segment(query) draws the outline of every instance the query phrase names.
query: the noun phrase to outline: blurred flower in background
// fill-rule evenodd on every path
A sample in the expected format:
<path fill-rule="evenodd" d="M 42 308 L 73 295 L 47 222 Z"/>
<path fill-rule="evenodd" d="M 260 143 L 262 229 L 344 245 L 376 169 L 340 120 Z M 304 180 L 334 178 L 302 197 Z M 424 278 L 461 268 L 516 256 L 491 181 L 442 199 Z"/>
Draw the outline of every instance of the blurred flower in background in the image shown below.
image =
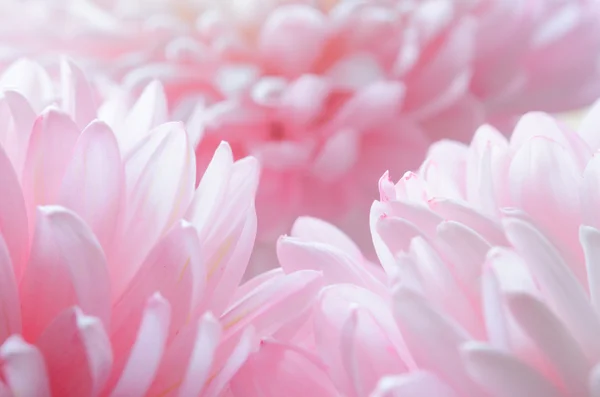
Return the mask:
<path fill-rule="evenodd" d="M 111 80 L 130 96 L 138 95 L 154 78 L 163 83 L 168 120 L 189 120 L 195 112 L 194 135 L 198 137 L 197 151 L 199 175 L 220 140 L 228 140 L 237 159 L 251 154 L 260 160 L 262 172 L 257 198 L 260 241 L 270 244 L 300 215 L 318 216 L 334 222 L 356 238 L 365 250 L 370 246 L 363 213 L 373 199 L 372 180 L 387 168 L 396 176 L 419 165 L 430 142 L 447 137 L 467 142 L 482 122 L 492 123 L 508 134 L 518 116 L 531 109 L 562 113 L 588 105 L 600 92 L 598 57 L 600 50 L 599 2 L 589 0 L 517 1 L 495 0 L 322 0 L 289 1 L 279 0 L 186 0 L 120 1 L 63 0 L 52 2 L 31 0 L 3 2 L 2 59 L 31 56 L 51 67 L 56 54 L 66 53 L 98 79 Z"/>

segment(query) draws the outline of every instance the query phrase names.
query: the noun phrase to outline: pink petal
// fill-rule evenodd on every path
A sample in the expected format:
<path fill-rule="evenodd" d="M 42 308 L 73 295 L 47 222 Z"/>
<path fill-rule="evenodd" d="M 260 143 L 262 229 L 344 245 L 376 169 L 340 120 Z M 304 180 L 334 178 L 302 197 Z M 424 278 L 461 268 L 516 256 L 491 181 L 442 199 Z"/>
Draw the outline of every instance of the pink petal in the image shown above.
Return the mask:
<path fill-rule="evenodd" d="M 274 10 L 269 16 L 260 33 L 259 40 L 259 50 L 264 61 L 269 65 L 271 69 L 280 73 L 285 76 L 290 77 L 306 72 L 311 68 L 323 51 L 327 32 L 326 18 L 317 10 L 303 5 L 282 5 Z M 295 42 L 293 47 L 288 46 L 290 42 Z"/>
<path fill-rule="evenodd" d="M 0 234 L 0 312 L 2 315 L 0 318 L 0 344 L 11 335 L 21 333 L 21 303 L 19 297 L 19 293 L 17 281 L 15 277 L 13 266 L 4 240 Z"/>
<path fill-rule="evenodd" d="M 376 226 L 376 230 L 379 235 L 393 254 L 397 255 L 408 250 L 413 239 L 418 237 L 421 238 L 425 236 L 425 233 L 412 223 L 401 218 L 393 217 L 387 217 L 380 219 Z"/>
<path fill-rule="evenodd" d="M 355 260 L 359 260 L 363 258 L 361 251 L 352 240 L 339 229 L 332 225 L 326 222 L 316 218 L 308 217 L 304 216 L 297 219 L 292 226 L 291 236 L 299 238 L 303 240 L 323 243 L 328 244 L 343 251 Z"/>
<path fill-rule="evenodd" d="M 501 228 L 496 220 L 476 211 L 475 209 L 457 200 L 441 198 L 435 198 L 429 201 L 429 205 L 431 209 L 449 221 L 455 221 L 465 225 L 477 232 L 486 241 L 494 245 L 508 246 L 508 242 Z"/>
<path fill-rule="evenodd" d="M 156 293 L 147 301 L 143 316 L 134 342 L 124 367 L 120 368 L 120 377 L 109 395 L 113 397 L 122 397 L 144 395 L 150 387 L 163 357 L 168 335 L 171 308 L 169 304 L 160 294 Z M 118 369 L 113 367 L 113 371 Z"/>
<path fill-rule="evenodd" d="M 81 396 L 98 395 L 110 375 L 113 357 L 111 345 L 102 324 L 97 318 L 84 315 L 78 308 L 65 310 L 57 316 L 40 337 L 37 342 L 38 347 L 44 356 L 46 362 L 53 395 L 80 397 Z"/>
<path fill-rule="evenodd" d="M 23 173 L 22 182 L 23 190 L 29 216 L 29 224 L 32 231 L 35 220 L 35 206 L 39 205 L 56 204 L 61 185 L 79 136 L 79 130 L 68 116 L 55 110 L 49 109 L 36 119 L 31 136 Z"/>
<path fill-rule="evenodd" d="M 131 340 L 136 337 L 132 332 L 136 327 L 147 301 L 158 291 L 171 306 L 168 340 L 172 339 L 184 325 L 191 314 L 192 302 L 195 293 L 201 295 L 202 291 L 194 291 L 195 288 L 202 288 L 203 275 L 201 271 L 203 265 L 199 243 L 194 228 L 188 224 L 182 222 L 174 227 L 163 239 L 159 241 L 149 254 L 123 294 L 114 302 L 112 322 L 112 338 L 115 342 L 120 339 L 124 346 L 131 344 L 125 340 Z M 201 273 L 197 275 L 200 282 L 196 285 L 194 278 L 196 271 Z"/>
<path fill-rule="evenodd" d="M 402 373 L 408 369 L 390 342 L 386 340 L 382 327 L 378 325 L 374 317 L 365 309 L 351 309 L 350 315 L 341 328 L 340 347 L 343 367 L 350 379 L 351 395 L 358 397 L 363 396 L 375 388 L 377 382 L 383 375 L 391 373 Z M 379 343 L 367 342 L 371 338 Z"/>
<path fill-rule="evenodd" d="M 283 95 L 279 106 L 286 116 L 287 120 L 295 125 L 308 126 L 317 121 L 318 118 L 323 110 L 331 88 L 325 79 L 316 75 L 308 74 L 303 74 L 288 86 Z"/>
<path fill-rule="evenodd" d="M 35 340 L 54 317 L 69 306 L 76 305 L 97 318 L 104 326 L 108 326 L 110 313 L 110 284 L 105 257 L 99 244 L 91 231 L 83 221 L 73 213 L 60 207 L 38 207 L 36 227 L 31 250 L 31 255 L 21 285 L 24 334 L 27 338 Z"/>
<path fill-rule="evenodd" d="M 222 313 L 230 303 L 233 297 L 233 292 L 242 280 L 252 253 L 257 230 L 257 218 L 253 207 L 247 214 L 246 218 L 237 230 L 235 230 L 225 238 L 224 242 L 210 258 L 206 265 L 206 269 L 208 280 L 207 290 L 205 294 L 205 300 L 202 306 L 197 308 L 207 308 L 215 313 Z"/>
<path fill-rule="evenodd" d="M 279 239 L 277 245 L 277 253 L 280 264 L 287 273 L 304 269 L 318 270 L 323 273 L 324 281 L 329 284 L 342 283 L 349 283 L 364 287 L 379 292 L 385 289 L 384 285 L 377 280 L 368 270 L 363 264 L 353 259 L 343 251 L 323 243 L 302 241 L 296 238 L 283 236 Z"/>
<path fill-rule="evenodd" d="M 482 272 L 482 268 L 488 251 L 491 247 L 489 243 L 482 238 L 478 233 L 466 226 L 457 222 L 451 221 L 446 221 L 439 225 L 438 230 L 438 238 L 436 241 L 436 246 L 443 257 L 454 265 L 454 273 L 459 281 L 463 286 L 468 294 L 475 296 L 479 296 L 479 282 Z"/>
<path fill-rule="evenodd" d="M 410 110 L 418 109 L 418 113 L 421 117 L 433 114 L 444 108 L 464 94 L 468 86 L 469 74 L 468 64 L 472 60 L 474 40 L 473 30 L 475 26 L 473 21 L 465 19 L 448 34 L 440 44 L 438 50 L 428 57 L 422 57 L 422 64 L 413 68 L 415 76 L 407 76 L 411 85 L 407 98 L 407 104 Z"/>
<path fill-rule="evenodd" d="M 510 189 L 514 205 L 525 211 L 549 236 L 569 261 L 575 264 L 579 262 L 580 254 L 578 235 L 578 229 L 581 222 L 579 194 L 579 186 L 581 173 L 572 156 L 559 144 L 546 138 L 536 137 L 527 142 L 515 155 L 509 171 Z M 583 266 L 574 266 L 573 270 L 580 281 L 585 280 L 585 270 Z"/>
<path fill-rule="evenodd" d="M 196 191 L 192 202 L 186 215 L 186 219 L 193 223 L 197 229 L 201 239 L 207 234 L 207 227 L 217 215 L 216 209 L 221 203 L 226 192 L 232 165 L 233 165 L 233 156 L 230 145 L 225 142 L 221 142 L 214 154 L 210 163 L 204 173 Z"/>
<path fill-rule="evenodd" d="M 388 302 L 371 291 L 349 284 L 339 284 L 327 287 L 321 293 L 315 312 L 314 324 L 316 345 L 320 355 L 324 362 L 329 368 L 329 372 L 335 385 L 343 392 L 347 394 L 360 394 L 360 390 L 356 390 L 353 383 L 354 375 L 353 370 L 349 371 L 348 363 L 354 361 L 364 361 L 366 355 L 372 354 L 371 360 L 378 360 L 381 355 L 381 368 L 375 361 L 372 365 L 380 371 L 386 366 L 391 370 L 404 371 L 414 366 L 391 314 Z M 354 349 L 359 349 L 361 357 L 350 359 L 346 354 L 351 347 L 351 340 L 343 340 L 345 334 L 347 339 L 349 333 L 355 345 Z M 362 316 L 363 321 L 358 323 L 351 318 L 355 310 L 360 310 L 369 313 Z M 354 331 L 347 327 L 355 322 Z M 376 374 L 370 373 L 372 378 Z"/>
<path fill-rule="evenodd" d="M 590 397 L 600 397 L 600 365 L 597 364 L 592 370 L 590 376 L 589 385 L 590 393 Z"/>
<path fill-rule="evenodd" d="M 592 304 L 596 310 L 596 312 L 600 312 L 600 231 L 594 228 L 586 226 L 581 226 L 579 236 L 585 255 L 585 259 L 587 271 L 588 286 L 590 294 L 590 299 Z"/>
<path fill-rule="evenodd" d="M 547 296 L 557 314 L 577 340 L 581 343 L 585 353 L 590 359 L 597 360 L 600 355 L 600 344 L 596 336 L 600 331 L 600 319 L 590 303 L 586 293 L 558 252 L 539 231 L 528 223 L 518 219 L 507 218 L 503 223 L 509 240 L 524 258 L 541 288 Z"/>
<path fill-rule="evenodd" d="M 530 337 L 543 352 L 558 371 L 569 395 L 585 395 L 587 387 L 587 375 L 591 369 L 581 348 L 565 326 L 540 300 L 530 294 L 513 294 L 508 296 L 508 305 L 513 315 Z"/>
<path fill-rule="evenodd" d="M 593 152 L 597 151 L 600 147 L 600 98 L 591 107 L 586 113 L 580 123 L 578 130 L 578 135 L 586 142 Z"/>
<path fill-rule="evenodd" d="M 482 276 L 482 304 L 481 304 L 486 330 L 488 340 L 492 346 L 502 349 L 510 349 L 510 337 L 505 310 L 504 297 L 502 294 L 500 283 L 496 275 L 493 271 L 486 271 Z"/>
<path fill-rule="evenodd" d="M 228 383 L 242 366 L 249 356 L 253 348 L 253 342 L 255 337 L 254 329 L 250 325 L 242 334 L 235 348 L 223 366 L 212 380 L 208 383 L 207 388 L 203 394 L 206 397 L 216 397 L 220 395 Z"/>
<path fill-rule="evenodd" d="M 201 321 L 198 329 L 198 333 L 183 382 L 179 389 L 179 396 L 183 397 L 188 396 L 198 395 L 209 380 L 211 375 L 211 370 L 215 354 L 221 338 L 221 324 L 209 313 L 204 316 Z"/>
<path fill-rule="evenodd" d="M 128 153 L 148 137 L 148 135 L 152 130 L 168 120 L 167 115 L 167 104 L 165 94 L 162 85 L 157 81 L 152 81 L 144 90 L 137 101 L 132 107 L 122 125 L 118 127 L 117 139 L 122 153 Z"/>
<path fill-rule="evenodd" d="M 74 211 L 90 226 L 106 252 L 108 253 L 115 235 L 119 213 L 123 204 L 124 180 L 124 171 L 118 146 L 112 131 L 104 123 L 95 121 L 86 128 L 79 137 L 75 147 L 73 157 L 67 168 L 60 191 L 58 203 Z"/>
<path fill-rule="evenodd" d="M 96 108 L 91 87 L 81 70 L 70 61 L 64 59 L 61 63 L 61 86 L 62 110 L 71 116 L 76 123 L 78 128 L 82 130 L 93 120 L 96 118 Z"/>
<path fill-rule="evenodd" d="M 0 348 L 0 358 L 3 364 L 1 369 L 4 380 L 11 391 L 11 396 L 34 397 L 51 397 L 49 380 L 43 356 L 37 348 L 27 343 L 18 335 L 13 335 L 4 342 Z"/>
<path fill-rule="evenodd" d="M 394 303 L 394 316 L 404 339 L 418 366 L 423 369 L 434 373 L 462 394 L 467 395 L 480 395 L 480 389 L 472 383 L 462 365 L 459 348 L 461 344 L 470 339 L 468 335 L 452 321 L 437 312 L 426 300 L 415 293 L 405 289 L 399 289 L 395 296 Z"/>
<path fill-rule="evenodd" d="M 478 313 L 474 312 L 473 305 L 464 285 L 460 283 L 455 273 L 455 267 L 447 263 L 441 255 L 433 248 L 432 243 L 420 238 L 414 238 L 410 245 L 409 259 L 414 265 L 416 276 L 422 286 L 422 290 L 431 301 L 443 308 L 446 313 L 454 318 L 472 335 L 483 335 L 483 331 Z M 404 282 L 405 276 L 402 272 L 399 276 L 400 282 Z"/>
<path fill-rule="evenodd" d="M 530 112 L 521 117 L 515 128 L 510 140 L 510 144 L 511 148 L 518 148 L 524 146 L 534 138 L 544 137 L 557 143 L 569 153 L 579 167 L 583 167 L 589 160 L 593 152 L 579 136 L 568 131 L 560 127 L 555 119 L 547 114 L 539 112 Z"/>
<path fill-rule="evenodd" d="M 392 122 L 393 118 L 397 115 L 401 107 L 405 94 L 405 89 L 404 85 L 398 82 L 390 81 L 378 81 L 364 87 L 353 96 L 341 109 L 333 121 L 340 123 L 340 128 L 344 127 L 359 132 L 367 132 L 371 129 L 382 126 L 387 122 Z"/>
<path fill-rule="evenodd" d="M 448 397 L 458 397 L 458 395 L 446 384 L 434 375 L 426 372 L 415 371 L 409 374 L 388 376 L 381 378 L 376 388 L 370 396 L 373 397 L 421 397 L 425 396 Z"/>
<path fill-rule="evenodd" d="M 54 86 L 50 77 L 42 67 L 37 63 L 27 59 L 20 59 L 15 62 L 5 69 L 0 77 L 0 89 L 3 91 L 10 90 L 18 92 L 30 101 L 32 106 L 36 112 L 40 112 L 50 101 L 54 99 Z"/>
<path fill-rule="evenodd" d="M 589 162 L 583 173 L 583 179 L 580 186 L 581 214 L 582 223 L 596 228 L 600 228 L 600 213 L 596 210 L 597 204 L 600 200 L 600 154 L 595 154 Z"/>
<path fill-rule="evenodd" d="M 232 392 L 236 396 L 258 397 L 267 395 L 274 396 L 305 397 L 303 396 L 326 397 L 338 395 L 332 386 L 323 364 L 311 353 L 296 346 L 272 340 L 267 340 L 262 342 L 259 350 L 252 355 L 232 380 L 231 385 Z"/>
<path fill-rule="evenodd" d="M 269 280 L 236 302 L 231 305 L 229 309 L 221 318 L 226 337 L 240 332 L 252 324 L 259 336 L 269 335 L 288 321 L 294 318 L 313 302 L 322 286 L 322 277 L 320 273 L 309 270 L 303 270 L 275 279 Z"/>
<path fill-rule="evenodd" d="M 187 328 L 174 339 L 173 343 L 168 346 L 158 372 L 148 395 L 178 395 L 182 397 L 187 396 L 179 390 L 190 391 L 203 390 L 214 371 L 214 356 L 221 339 L 221 327 L 217 320 L 209 312 L 200 319 Z M 195 392 L 191 395 L 200 395 Z"/>
<path fill-rule="evenodd" d="M 333 183 L 341 178 L 355 166 L 358 161 L 360 152 L 361 140 L 356 130 L 340 130 L 337 134 L 330 136 L 321 148 L 320 152 L 312 164 L 311 169 L 311 173 L 318 179 L 328 183 Z"/>
<path fill-rule="evenodd" d="M 127 203 L 119 249 L 110 258 L 110 263 L 127 264 L 117 269 L 111 269 L 115 296 L 119 296 L 138 269 L 142 261 L 153 245 L 167 230 L 177 222 L 185 212 L 192 198 L 195 182 L 195 155 L 181 123 L 167 123 L 152 131 L 142 144 L 128 158 L 125 165 L 127 193 Z"/>
<path fill-rule="evenodd" d="M 272 279 L 280 278 L 285 274 L 282 268 L 278 267 L 279 268 L 274 268 L 259 274 L 253 277 L 237 287 L 232 300 L 237 301 L 243 297 L 251 292 L 262 284 Z"/>
<path fill-rule="evenodd" d="M 559 397 L 564 396 L 554 386 L 533 369 L 517 359 L 504 352 L 490 348 L 477 342 L 466 343 L 462 348 L 465 365 L 471 377 L 475 380 L 488 392 L 496 396 L 509 397 L 525 397 L 536 396 Z"/>
<path fill-rule="evenodd" d="M 227 235 L 238 227 L 248 216 L 248 211 L 254 211 L 254 198 L 258 188 L 260 169 L 260 165 L 256 158 L 250 157 L 246 157 L 235 162 L 232 168 L 227 190 L 224 200 L 220 204 L 219 218 L 218 216 L 212 225 L 208 238 L 209 239 Z"/>
<path fill-rule="evenodd" d="M 498 207 L 506 205 L 503 201 L 506 187 L 506 171 L 510 160 L 508 143 L 505 137 L 496 129 L 488 125 L 484 125 L 477 129 L 469 149 L 466 174 L 467 182 L 467 198 L 470 203 L 484 214 L 492 217 L 498 215 Z"/>
<path fill-rule="evenodd" d="M 33 127 L 36 120 L 37 116 L 28 101 L 20 93 L 13 91 L 7 91 L 3 93 L 10 112 L 12 127 L 6 126 L 8 135 L 4 143 L 4 147 L 8 156 L 11 160 L 18 176 L 21 177 L 29 146 Z"/>
<path fill-rule="evenodd" d="M 12 263 L 15 278 L 20 281 L 27 258 L 29 247 L 28 219 L 23 196 L 17 177 L 4 151 L 0 147 L 0 181 L 3 191 L 0 197 L 0 232 L 6 244 Z"/>

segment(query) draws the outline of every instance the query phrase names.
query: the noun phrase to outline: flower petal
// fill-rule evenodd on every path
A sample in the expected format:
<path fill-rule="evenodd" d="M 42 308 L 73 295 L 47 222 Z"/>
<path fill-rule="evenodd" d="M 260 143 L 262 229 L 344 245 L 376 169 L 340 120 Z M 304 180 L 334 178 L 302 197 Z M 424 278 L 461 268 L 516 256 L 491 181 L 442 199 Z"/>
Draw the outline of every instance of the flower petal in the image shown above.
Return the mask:
<path fill-rule="evenodd" d="M 293 345 L 273 340 L 265 340 L 258 351 L 252 354 L 248 360 L 232 380 L 230 385 L 233 395 L 241 397 L 258 397 L 267 395 L 297 397 L 309 396 L 320 397 L 328 397 L 338 395 L 333 387 L 323 364 L 310 352 Z"/>
<path fill-rule="evenodd" d="M 104 326 L 108 326 L 111 307 L 110 284 L 105 257 L 99 244 L 91 231 L 83 221 L 73 213 L 60 207 L 38 207 L 36 226 L 30 257 L 21 285 L 23 320 L 23 333 L 28 339 L 35 340 L 56 315 L 72 305 L 77 305 L 99 319 Z"/>
<path fill-rule="evenodd" d="M 557 317 L 542 302 L 532 295 L 520 293 L 508 295 L 508 304 L 511 311 L 519 323 L 538 347 L 548 358 L 559 373 L 565 386 L 568 395 L 585 395 L 587 388 L 587 378 L 591 368 L 581 347 Z"/>
<path fill-rule="evenodd" d="M 32 131 L 23 173 L 22 182 L 23 191 L 29 217 L 30 230 L 32 231 L 35 219 L 35 206 L 40 205 L 56 204 L 62 181 L 73 153 L 80 131 L 74 123 L 66 114 L 50 109 L 37 118 Z"/>
<path fill-rule="evenodd" d="M 6 244 L 12 263 L 15 279 L 20 280 L 27 259 L 29 246 L 28 218 L 23 195 L 16 175 L 11 165 L 10 161 L 0 146 L 0 182 L 3 190 L 0 196 L 0 232 Z"/>
<path fill-rule="evenodd" d="M 122 265 L 117 269 L 111 268 L 115 296 L 120 295 L 131 280 L 147 254 L 159 238 L 183 216 L 191 200 L 195 184 L 195 154 L 181 123 L 169 123 L 156 128 L 128 158 L 125 165 L 127 193 L 127 207 L 123 221 L 123 228 L 119 239 L 120 243 L 119 248 L 109 259 L 111 263 L 118 263 Z"/>
<path fill-rule="evenodd" d="M 507 353 L 488 347 L 477 342 L 471 342 L 464 345 L 462 349 L 465 364 L 469 374 L 475 380 L 488 392 L 499 397 L 525 397 L 536 396 L 559 397 L 563 395 L 540 374 L 533 369 Z"/>
<path fill-rule="evenodd" d="M 0 348 L 0 359 L 3 363 L 1 371 L 3 375 L 3 379 L 11 391 L 13 396 L 32 397 L 51 397 L 49 380 L 44 358 L 38 349 L 34 346 L 28 344 L 18 335 L 13 335 L 4 342 Z"/>
<path fill-rule="evenodd" d="M 70 61 L 64 59 L 61 63 L 61 68 L 62 110 L 71 116 L 80 130 L 83 130 L 90 122 L 96 118 L 96 107 L 90 85 L 81 70 Z"/>
<path fill-rule="evenodd" d="M 91 228 L 107 253 L 116 234 L 117 223 L 124 196 L 124 170 L 118 146 L 113 133 L 108 126 L 101 122 L 95 121 L 86 128 L 80 135 L 74 150 L 73 158 L 67 168 L 60 191 L 58 203 L 76 212 Z"/>
<path fill-rule="evenodd" d="M 57 316 L 40 337 L 36 344 L 44 356 L 46 362 L 53 395 L 78 397 L 92 395 L 98 395 L 101 391 L 110 374 L 113 358 L 112 347 L 102 324 L 97 318 L 84 315 L 78 308 L 65 310 Z"/>
<path fill-rule="evenodd" d="M 525 259 L 529 268 L 557 314 L 574 336 L 581 344 L 586 355 L 595 362 L 600 356 L 600 344 L 596 336 L 600 331 L 600 319 L 590 303 L 585 290 L 581 286 L 571 270 L 557 251 L 540 232 L 530 224 L 519 219 L 511 218 L 506 218 L 503 223 L 509 240 Z"/>
<path fill-rule="evenodd" d="M 166 345 L 168 335 L 171 309 L 168 302 L 157 293 L 147 301 L 143 316 L 126 362 L 122 368 L 116 362 L 112 374 L 120 374 L 118 381 L 111 392 L 110 397 L 123 397 L 145 395 L 152 383 L 161 362 Z"/>
<path fill-rule="evenodd" d="M 388 376 L 381 378 L 376 388 L 370 396 L 373 397 L 421 397 L 425 396 L 448 397 L 459 397 L 448 385 L 434 375 L 427 372 L 417 371 L 408 374 Z"/>
<path fill-rule="evenodd" d="M 394 316 L 404 339 L 418 366 L 423 369 L 434 373 L 460 393 L 466 395 L 477 395 L 481 393 L 479 389 L 469 378 L 461 362 L 460 351 L 460 345 L 470 339 L 466 332 L 457 326 L 454 322 L 440 314 L 423 298 L 409 290 L 400 288 L 397 292 L 394 301 Z"/>
<path fill-rule="evenodd" d="M 13 267 L 7 247 L 1 234 L 0 236 L 0 312 L 3 316 L 0 316 L 0 344 L 11 335 L 16 334 L 20 334 L 22 326 L 21 321 L 21 304 L 19 294 L 18 286 Z"/>

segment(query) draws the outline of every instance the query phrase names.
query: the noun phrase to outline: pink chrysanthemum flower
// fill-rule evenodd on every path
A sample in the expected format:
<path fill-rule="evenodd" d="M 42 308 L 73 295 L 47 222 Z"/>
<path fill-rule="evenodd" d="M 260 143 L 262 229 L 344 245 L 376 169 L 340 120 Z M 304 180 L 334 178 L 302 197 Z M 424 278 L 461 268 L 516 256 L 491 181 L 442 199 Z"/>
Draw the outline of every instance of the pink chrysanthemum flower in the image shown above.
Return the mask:
<path fill-rule="evenodd" d="M 600 391 L 600 348 L 596 336 L 600 328 L 598 305 L 598 261 L 600 253 L 600 220 L 597 209 L 600 198 L 599 126 L 600 102 L 584 117 L 578 130 L 572 130 L 542 113 L 530 113 L 520 119 L 510 140 L 488 125 L 480 128 L 469 146 L 445 140 L 434 145 L 418 173 L 408 173 L 395 185 L 385 175 L 380 182 L 381 199 L 372 205 L 371 228 L 383 271 L 368 264 L 350 240 L 327 224 L 306 218 L 298 219 L 290 237 L 281 238 L 277 250 L 282 266 L 288 271 L 310 268 L 322 270 L 328 286 L 322 292 L 311 321 L 315 329 L 292 342 L 322 360 L 310 365 L 321 370 L 319 377 L 308 377 L 317 391 L 329 379 L 341 395 L 371 396 L 596 396 Z M 323 391 L 322 396 L 337 395 Z"/>
<path fill-rule="evenodd" d="M 121 82 L 137 94 L 153 79 L 159 79 L 164 85 L 169 120 L 189 119 L 201 101 L 205 108 L 194 126 L 200 167 L 204 166 L 222 139 L 229 141 L 236 159 L 252 155 L 260 160 L 263 171 L 257 195 L 260 240 L 269 244 L 301 214 L 331 219 L 365 246 L 366 219 L 359 217 L 372 200 L 371 180 L 386 168 L 399 172 L 419 165 L 430 142 L 447 137 L 467 142 L 483 121 L 510 129 L 516 117 L 529 110 L 560 112 L 585 106 L 600 93 L 597 59 L 600 48 L 599 6 L 596 0 L 511 1 L 503 0 L 361 0 L 236 0 L 74 1 L 62 0 L 51 5 L 31 0 L 15 7 L 29 6 L 37 12 L 13 12 L 28 15 L 30 23 L 6 24 L 4 39 L 9 54 L 44 56 L 66 51 L 91 69 Z M 61 28 L 44 26 L 48 17 L 61 22 Z"/>
<path fill-rule="evenodd" d="M 0 76 L 0 181 L 0 308 L 0 396 L 218 396 L 229 392 L 229 381 L 262 339 L 275 333 L 308 306 L 321 286 L 319 272 L 305 271 L 255 280 L 238 288 L 250 256 L 256 232 L 254 197 L 258 182 L 258 163 L 253 157 L 234 161 L 229 144 L 221 143 L 196 188 L 195 150 L 181 123 L 166 123 L 146 131 L 114 130 L 96 119 L 92 92 L 79 70 L 69 63 L 62 63 L 63 79 L 56 85 L 39 66 L 22 61 Z M 135 132 L 136 144 L 129 146 L 130 139 L 119 135 Z"/>

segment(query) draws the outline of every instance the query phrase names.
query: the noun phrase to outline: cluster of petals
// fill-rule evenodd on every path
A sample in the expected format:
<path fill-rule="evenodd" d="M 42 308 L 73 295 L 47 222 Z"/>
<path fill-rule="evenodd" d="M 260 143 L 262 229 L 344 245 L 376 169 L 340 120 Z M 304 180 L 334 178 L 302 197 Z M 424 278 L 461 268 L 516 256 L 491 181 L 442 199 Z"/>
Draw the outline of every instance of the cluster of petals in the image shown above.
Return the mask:
<path fill-rule="evenodd" d="M 79 69 L 66 60 L 61 65 L 61 78 L 55 80 L 37 64 L 23 60 L 0 76 L 0 277 L 0 395 L 32 397 L 57 396 L 244 396 L 231 392 L 230 380 L 263 339 L 283 329 L 314 300 L 322 281 L 320 273 L 306 270 L 240 284 L 253 248 L 257 225 L 254 199 L 259 177 L 258 161 L 249 157 L 235 161 L 228 143 L 220 144 L 197 185 L 194 145 L 183 124 L 171 121 L 143 131 L 120 127 L 114 129 L 99 119 L 92 89 Z M 146 112 L 135 111 L 143 105 L 135 104 L 126 118 L 133 125 L 149 126 Z"/>
<path fill-rule="evenodd" d="M 505 127 L 526 110 L 560 112 L 585 106 L 600 93 L 597 54 L 600 44 L 600 12 L 597 0 L 512 1 L 502 0 L 163 0 L 144 1 L 94 0 L 27 1 L 7 1 L 4 14 L 9 16 L 1 34 L 5 55 L 49 56 L 65 52 L 96 73 L 103 74 L 138 94 L 153 78 L 164 84 L 169 119 L 187 119 L 201 104 L 203 111 L 194 127 L 202 137 L 196 149 L 199 164 L 205 166 L 222 139 L 229 142 L 236 159 L 251 155 L 259 160 L 263 170 L 256 203 L 259 220 L 259 238 L 268 242 L 287 230 L 297 215 L 309 215 L 331 220 L 358 239 L 367 222 L 355 222 L 352 211 L 362 213 L 372 200 L 372 180 L 388 168 L 400 173 L 421 163 L 429 143 L 444 136 L 468 142 L 476 128 L 485 121 Z M 60 26 L 46 23 L 49 19 L 61 21 Z"/>
<path fill-rule="evenodd" d="M 380 197 L 371 207 L 371 233 L 382 267 L 369 263 L 349 238 L 330 224 L 311 218 L 298 218 L 290 235 L 280 238 L 277 249 L 282 268 L 289 272 L 307 268 L 323 271 L 325 283 L 306 327 L 312 329 L 294 342 L 321 359 L 315 364 L 322 372 L 309 371 L 315 395 L 392 397 L 409 396 L 554 396 L 600 396 L 600 346 L 596 336 L 600 330 L 599 288 L 600 242 L 600 220 L 597 209 L 600 202 L 600 163 L 597 151 L 600 147 L 600 101 L 583 119 L 578 129 L 571 129 L 543 113 L 529 113 L 521 118 L 509 140 L 489 124 L 480 128 L 469 145 L 452 141 L 440 141 L 432 146 L 427 158 L 417 172 L 408 172 L 394 185 L 385 174 L 380 181 Z"/>

